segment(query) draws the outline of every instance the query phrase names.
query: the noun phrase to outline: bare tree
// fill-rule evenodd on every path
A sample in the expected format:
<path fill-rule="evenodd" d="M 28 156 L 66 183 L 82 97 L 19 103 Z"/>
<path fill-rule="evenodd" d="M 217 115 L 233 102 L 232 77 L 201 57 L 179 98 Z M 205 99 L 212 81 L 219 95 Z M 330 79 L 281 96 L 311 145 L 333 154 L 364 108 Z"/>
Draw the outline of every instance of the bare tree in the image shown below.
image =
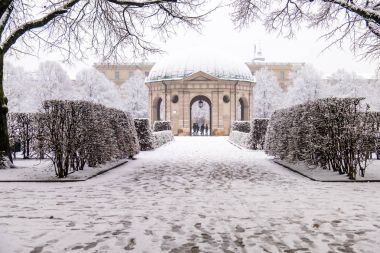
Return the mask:
<path fill-rule="evenodd" d="M 351 44 L 351 49 L 356 53 L 360 51 L 363 57 L 371 57 L 378 59 L 380 52 L 380 1 L 360 0 L 355 1 L 349 0 L 235 0 L 232 4 L 234 8 L 233 19 L 237 26 L 242 27 L 258 20 L 262 20 L 268 31 L 277 31 L 281 34 L 291 38 L 304 22 L 310 28 L 320 28 L 328 31 L 322 36 L 329 41 L 327 48 L 333 45 L 337 45 L 342 46 L 343 41 L 347 41 Z"/>
<path fill-rule="evenodd" d="M 51 49 L 58 50 L 68 59 L 73 56 L 78 57 L 83 57 L 90 52 L 103 56 L 105 60 L 115 57 L 119 57 L 128 50 L 137 53 L 155 52 L 159 51 L 152 42 L 154 39 L 167 37 L 174 32 L 178 25 L 198 29 L 207 14 L 198 14 L 199 10 L 204 4 L 204 0 L 72 0 L 42 0 L 38 1 L 16 0 L 0 0 L 0 152 L 2 156 L 9 153 L 9 144 L 6 119 L 7 107 L 7 101 L 3 89 L 3 74 L 4 56 L 8 53 L 34 53 Z"/>

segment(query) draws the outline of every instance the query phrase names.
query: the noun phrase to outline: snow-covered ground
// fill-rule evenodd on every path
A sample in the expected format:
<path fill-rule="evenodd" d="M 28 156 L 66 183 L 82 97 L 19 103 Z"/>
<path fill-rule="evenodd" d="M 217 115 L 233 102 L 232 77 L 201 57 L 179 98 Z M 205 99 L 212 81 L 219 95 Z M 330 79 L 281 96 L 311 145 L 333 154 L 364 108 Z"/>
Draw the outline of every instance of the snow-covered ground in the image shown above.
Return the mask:
<path fill-rule="evenodd" d="M 380 247 L 380 183 L 330 183 L 314 182 L 273 163 L 263 152 L 242 150 L 229 143 L 225 137 L 178 137 L 175 141 L 156 150 L 139 153 L 138 159 L 100 176 L 84 182 L 59 184 L 43 183 L 0 183 L 0 252 L 125 252 L 220 252 L 377 252 Z"/>
<path fill-rule="evenodd" d="M 4 170 L 0 170 L 0 181 L 60 181 L 81 180 L 85 180 L 99 173 L 106 171 L 115 166 L 119 164 L 127 161 L 127 159 L 112 161 L 106 163 L 96 167 L 91 168 L 87 166 L 83 169 L 70 174 L 65 178 L 61 179 L 57 178 L 55 174 L 55 170 L 52 161 L 49 159 L 15 159 L 14 162 L 15 168 Z"/>

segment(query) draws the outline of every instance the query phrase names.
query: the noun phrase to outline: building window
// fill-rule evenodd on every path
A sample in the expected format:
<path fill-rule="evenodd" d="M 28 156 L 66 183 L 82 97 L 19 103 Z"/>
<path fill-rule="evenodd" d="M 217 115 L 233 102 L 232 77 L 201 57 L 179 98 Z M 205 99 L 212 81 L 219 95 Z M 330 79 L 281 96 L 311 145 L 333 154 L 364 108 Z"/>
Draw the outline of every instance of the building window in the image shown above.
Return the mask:
<path fill-rule="evenodd" d="M 280 73 L 280 78 L 281 80 L 285 80 L 285 73 L 286 72 L 282 71 Z"/>
<path fill-rule="evenodd" d="M 148 77 L 149 73 L 150 72 L 145 72 L 145 77 Z"/>
<path fill-rule="evenodd" d="M 129 78 L 133 76 L 133 71 L 129 71 L 128 74 L 128 76 Z"/>
<path fill-rule="evenodd" d="M 120 78 L 120 73 L 117 69 L 115 72 L 115 80 L 119 80 Z"/>

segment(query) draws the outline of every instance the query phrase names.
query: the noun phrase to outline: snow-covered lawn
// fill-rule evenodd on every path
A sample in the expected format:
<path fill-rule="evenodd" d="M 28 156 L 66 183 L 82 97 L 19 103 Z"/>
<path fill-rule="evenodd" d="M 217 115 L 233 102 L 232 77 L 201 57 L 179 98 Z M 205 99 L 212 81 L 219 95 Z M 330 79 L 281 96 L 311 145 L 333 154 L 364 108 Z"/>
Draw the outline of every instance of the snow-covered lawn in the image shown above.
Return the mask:
<path fill-rule="evenodd" d="M 77 171 L 68 175 L 66 178 L 60 179 L 55 176 L 55 172 L 53 164 L 50 159 L 45 159 L 41 160 L 37 159 L 15 159 L 14 162 L 15 168 L 4 170 L 0 170 L 0 181 L 62 181 L 81 180 L 85 180 L 99 173 L 106 171 L 115 166 L 121 163 L 127 162 L 127 159 L 118 160 L 109 162 L 100 166 L 90 168 L 86 166 L 83 170 Z"/>
<path fill-rule="evenodd" d="M 321 168 L 311 167 L 301 162 L 296 163 L 292 163 L 285 161 L 279 160 L 275 160 L 279 163 L 282 164 L 311 178 L 316 180 L 323 181 L 351 181 L 346 174 L 341 175 L 337 172 L 334 172 L 330 170 L 325 170 Z M 370 160 L 367 168 L 366 168 L 364 177 L 361 177 L 358 173 L 356 181 L 363 181 L 380 180 L 380 160 Z"/>
<path fill-rule="evenodd" d="M 0 252 L 110 252 L 230 252 L 377 252 L 380 247 L 380 183 L 330 183 L 314 182 L 273 163 L 263 152 L 242 150 L 229 143 L 225 137 L 177 137 L 175 141 L 156 150 L 139 153 L 136 160 L 100 176 L 84 182 L 59 184 L 39 183 L 0 183 Z"/>

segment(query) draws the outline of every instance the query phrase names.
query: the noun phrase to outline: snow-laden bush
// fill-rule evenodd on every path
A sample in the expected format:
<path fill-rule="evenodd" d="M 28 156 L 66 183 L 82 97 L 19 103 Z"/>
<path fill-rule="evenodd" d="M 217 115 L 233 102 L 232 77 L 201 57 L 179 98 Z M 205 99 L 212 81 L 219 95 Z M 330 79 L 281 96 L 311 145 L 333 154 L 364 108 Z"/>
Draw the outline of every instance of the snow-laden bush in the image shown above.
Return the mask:
<path fill-rule="evenodd" d="M 256 118 L 251 121 L 250 132 L 250 143 L 251 147 L 250 148 L 255 150 L 258 149 L 262 149 L 264 148 L 265 138 L 266 133 L 269 120 L 270 119 L 264 118 Z"/>
<path fill-rule="evenodd" d="M 174 140 L 174 138 L 173 134 L 171 130 L 165 130 L 163 131 L 153 132 L 153 144 L 154 148 L 157 148 L 169 142 Z"/>
<path fill-rule="evenodd" d="M 143 118 L 137 118 L 139 119 L 134 119 L 134 122 L 139 141 L 140 147 L 140 149 L 144 151 L 146 150 L 150 150 L 154 148 L 153 145 L 152 131 L 150 128 L 150 124 L 149 119 Z"/>
<path fill-rule="evenodd" d="M 41 117 L 43 117 L 41 113 L 8 113 L 8 130 L 10 142 L 11 149 L 14 154 L 18 151 L 17 145 L 21 149 L 24 159 L 31 158 L 43 158 L 44 148 L 43 141 L 45 133 L 41 124 Z"/>
<path fill-rule="evenodd" d="M 248 133 L 237 131 L 231 131 L 229 137 L 230 141 L 242 147 L 249 149 L 252 147 L 250 137 L 250 133 Z"/>
<path fill-rule="evenodd" d="M 169 121 L 155 121 L 153 125 L 153 130 L 154 132 L 170 130 L 172 129 L 171 126 L 171 122 Z"/>
<path fill-rule="evenodd" d="M 139 147 L 137 135 L 132 117 L 122 111 L 108 108 L 102 105 L 84 101 L 70 101 L 50 100 L 44 102 L 43 107 L 44 110 L 43 125 L 47 133 L 45 141 L 47 148 L 47 155 L 52 159 L 58 178 L 66 177 L 70 171 L 82 170 L 86 164 L 91 167 L 93 167 L 113 159 L 118 159 L 130 157 L 138 153 Z"/>
<path fill-rule="evenodd" d="M 232 124 L 232 130 L 229 137 L 232 142 L 248 149 L 263 149 L 265 139 L 265 135 L 269 119 L 262 118 L 254 118 L 251 122 L 247 121 L 234 121 Z"/>
<path fill-rule="evenodd" d="M 251 122 L 247 121 L 233 121 L 232 126 L 231 132 L 232 131 L 238 131 L 240 132 L 249 133 L 251 129 Z"/>
<path fill-rule="evenodd" d="M 376 159 L 380 160 L 380 112 L 372 112 L 373 118 L 374 116 L 374 121 L 373 126 L 376 133 L 376 137 L 373 144 L 374 146 L 374 151 L 376 155 Z"/>
<path fill-rule="evenodd" d="M 358 172 L 363 176 L 368 162 L 369 155 L 373 150 L 372 142 L 374 141 L 376 132 L 373 127 L 374 122 L 374 118 L 368 110 L 369 108 L 362 104 L 362 98 L 328 98 L 326 99 L 319 99 L 315 101 L 276 111 L 272 115 L 270 119 L 267 131 L 265 143 L 265 149 L 267 153 L 280 159 L 284 159 L 291 162 L 298 161 L 302 161 L 307 164 L 317 166 L 339 172 L 341 174 L 347 174 L 350 179 L 355 179 Z"/>

